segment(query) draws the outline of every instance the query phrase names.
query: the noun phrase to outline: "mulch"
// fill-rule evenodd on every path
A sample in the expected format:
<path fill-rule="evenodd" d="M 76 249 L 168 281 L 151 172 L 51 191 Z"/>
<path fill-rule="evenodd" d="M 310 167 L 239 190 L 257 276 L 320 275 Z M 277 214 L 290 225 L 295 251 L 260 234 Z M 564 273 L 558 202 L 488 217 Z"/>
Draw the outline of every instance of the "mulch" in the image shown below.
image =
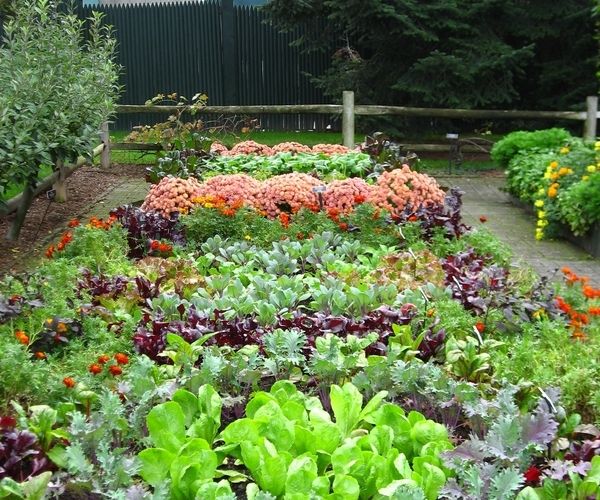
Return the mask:
<path fill-rule="evenodd" d="M 109 170 L 103 170 L 99 167 L 87 166 L 80 168 L 67 179 L 67 187 L 68 201 L 64 203 L 49 202 L 44 193 L 35 199 L 28 213 L 18 241 L 10 242 L 4 238 L 15 214 L 0 218 L 0 277 L 7 274 L 14 274 L 22 271 L 30 265 L 32 261 L 43 255 L 47 246 L 57 233 L 65 229 L 69 221 L 83 214 L 105 193 L 123 182 L 128 178 L 144 176 L 144 167 L 139 165 L 115 165 Z"/>

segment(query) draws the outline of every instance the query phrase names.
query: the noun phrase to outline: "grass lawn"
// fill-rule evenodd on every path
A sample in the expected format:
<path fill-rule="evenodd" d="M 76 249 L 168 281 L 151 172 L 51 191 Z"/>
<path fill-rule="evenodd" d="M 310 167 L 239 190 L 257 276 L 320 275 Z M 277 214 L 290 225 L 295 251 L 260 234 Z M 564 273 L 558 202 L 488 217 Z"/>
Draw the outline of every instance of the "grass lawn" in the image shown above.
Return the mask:
<path fill-rule="evenodd" d="M 7 188 L 4 194 L 0 196 L 0 200 L 8 200 L 22 192 L 24 186 L 20 184 L 8 184 Z M 38 177 L 39 180 L 43 179 L 48 176 L 52 173 L 52 167 L 45 165 L 41 167 Z"/>

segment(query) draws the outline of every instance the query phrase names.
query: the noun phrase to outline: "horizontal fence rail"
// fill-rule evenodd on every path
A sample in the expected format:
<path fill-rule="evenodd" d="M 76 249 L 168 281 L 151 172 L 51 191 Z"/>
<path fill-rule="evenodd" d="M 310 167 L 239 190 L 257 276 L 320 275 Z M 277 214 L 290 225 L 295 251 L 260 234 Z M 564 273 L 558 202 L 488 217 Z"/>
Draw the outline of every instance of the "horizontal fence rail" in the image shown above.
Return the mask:
<path fill-rule="evenodd" d="M 565 111 L 501 110 L 472 110 L 466 109 L 432 108 L 368 105 L 355 105 L 353 114 L 363 116 L 377 116 L 390 115 L 420 117 L 471 118 L 538 119 L 572 120 L 585 121 L 587 116 L 587 112 Z M 286 113 L 293 114 L 299 113 L 322 114 L 341 114 L 343 110 L 343 105 L 307 104 L 305 105 L 252 105 L 230 106 L 205 106 L 196 111 L 200 114 L 277 114 Z M 191 108 L 187 106 L 166 106 L 154 105 L 150 106 L 140 105 L 118 105 L 116 109 L 117 113 L 122 114 L 134 113 L 171 114 L 183 109 L 187 111 Z"/>
<path fill-rule="evenodd" d="M 206 106 L 195 110 L 199 114 L 203 115 L 210 114 L 230 114 L 251 115 L 274 114 L 311 114 L 342 115 L 342 128 L 345 146 L 352 147 L 354 142 L 354 134 L 355 116 L 382 116 L 387 115 L 417 117 L 431 117 L 473 119 L 520 119 L 565 120 L 584 121 L 583 137 L 587 140 L 595 139 L 598 114 L 598 96 L 588 96 L 586 103 L 587 111 L 547 111 L 525 110 L 482 110 L 371 105 L 355 105 L 353 91 L 343 91 L 343 105 L 323 104 L 213 106 Z M 182 110 L 191 111 L 191 106 L 133 105 L 121 105 L 116 108 L 117 113 L 123 114 L 132 113 L 172 114 Z"/>

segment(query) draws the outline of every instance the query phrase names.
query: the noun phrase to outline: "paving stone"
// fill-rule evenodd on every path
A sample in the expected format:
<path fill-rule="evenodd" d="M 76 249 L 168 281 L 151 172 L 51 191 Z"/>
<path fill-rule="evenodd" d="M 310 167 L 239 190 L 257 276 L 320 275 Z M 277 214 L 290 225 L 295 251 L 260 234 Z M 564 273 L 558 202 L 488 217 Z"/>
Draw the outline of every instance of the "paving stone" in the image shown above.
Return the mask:
<path fill-rule="evenodd" d="M 564 266 L 569 267 L 579 274 L 589 276 L 593 285 L 600 286 L 600 261 L 569 242 L 563 240 L 547 241 L 536 241 L 534 236 L 535 232 L 535 217 L 524 209 L 514 205 L 507 193 L 502 190 L 505 185 L 504 177 L 469 176 L 448 178 L 443 176 L 437 176 L 442 185 L 451 185 L 460 187 L 465 193 L 463 197 L 463 216 L 466 223 L 475 227 L 483 226 L 512 248 L 515 260 L 514 264 L 520 266 L 530 266 L 540 274 L 551 276 L 555 279 L 561 279 L 561 273 L 554 272 Z M 478 218 L 484 214 L 488 221 L 483 225 Z"/>

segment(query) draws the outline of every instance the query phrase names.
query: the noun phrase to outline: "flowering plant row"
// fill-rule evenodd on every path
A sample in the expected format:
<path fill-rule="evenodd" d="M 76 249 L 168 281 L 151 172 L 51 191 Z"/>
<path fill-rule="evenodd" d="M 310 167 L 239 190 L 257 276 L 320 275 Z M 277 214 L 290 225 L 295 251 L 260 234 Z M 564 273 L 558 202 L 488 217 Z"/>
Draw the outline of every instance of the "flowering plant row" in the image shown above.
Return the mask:
<path fill-rule="evenodd" d="M 432 206 L 443 202 L 444 194 L 434 179 L 424 174 L 416 173 L 406 166 L 381 174 L 375 184 L 369 184 L 364 180 L 356 178 L 335 181 L 325 184 L 315 177 L 306 174 L 296 173 L 275 176 L 261 182 L 244 174 L 220 175 L 211 178 L 200 184 L 194 178 L 182 179 L 167 177 L 158 184 L 152 187 L 141 208 L 148 211 L 155 210 L 166 216 L 177 211 L 185 214 L 197 203 L 204 203 L 211 200 L 221 200 L 235 209 L 243 205 L 255 208 L 271 218 L 276 217 L 283 213 L 295 213 L 301 208 L 317 211 L 322 209 L 343 212 L 350 212 L 356 204 L 367 202 L 393 213 L 401 213 L 407 206 L 416 209 L 421 206 Z"/>
<path fill-rule="evenodd" d="M 532 149 L 522 149 L 514 155 L 508 164 L 507 179 L 509 192 L 535 207 L 537 219 L 535 235 L 538 240 L 548 237 L 555 237 L 561 234 L 562 227 L 566 226 L 574 235 L 585 235 L 600 218 L 600 141 L 593 144 L 587 144 L 574 137 L 566 137 L 561 146 L 547 147 L 540 145 Z"/>

